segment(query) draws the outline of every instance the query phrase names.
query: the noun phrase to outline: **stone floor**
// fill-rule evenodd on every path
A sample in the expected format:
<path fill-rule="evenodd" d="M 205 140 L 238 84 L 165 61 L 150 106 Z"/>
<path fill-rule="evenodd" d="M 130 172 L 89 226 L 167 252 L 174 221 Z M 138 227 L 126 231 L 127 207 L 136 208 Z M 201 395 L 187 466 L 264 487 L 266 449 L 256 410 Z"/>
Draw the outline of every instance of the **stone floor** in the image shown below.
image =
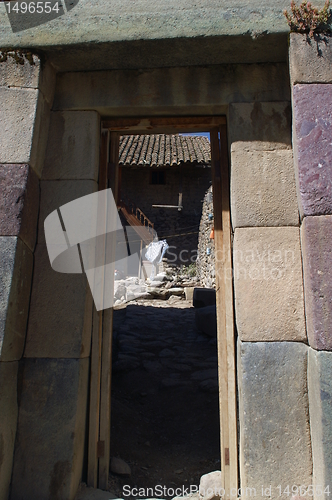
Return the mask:
<path fill-rule="evenodd" d="M 114 311 L 111 451 L 112 455 L 124 460 L 131 466 L 131 477 L 123 478 L 111 474 L 109 490 L 121 498 L 123 485 L 143 487 L 153 487 L 159 484 L 179 487 L 191 484 L 198 485 L 201 476 L 220 467 L 219 432 L 219 415 L 216 340 L 197 331 L 195 324 L 195 310 L 191 302 L 178 297 L 172 297 L 167 300 L 139 300 L 130 302 L 127 306 Z"/>

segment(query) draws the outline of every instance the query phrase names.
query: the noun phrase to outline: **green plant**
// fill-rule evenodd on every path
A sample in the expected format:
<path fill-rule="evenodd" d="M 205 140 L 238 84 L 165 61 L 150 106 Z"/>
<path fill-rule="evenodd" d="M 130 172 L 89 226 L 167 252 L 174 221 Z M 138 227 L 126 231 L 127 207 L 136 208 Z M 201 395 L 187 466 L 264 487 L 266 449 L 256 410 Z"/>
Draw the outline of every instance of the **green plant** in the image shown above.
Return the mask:
<path fill-rule="evenodd" d="M 0 63 L 2 62 L 6 62 L 10 56 L 12 58 L 16 61 L 17 64 L 24 65 L 26 59 L 30 64 L 30 65 L 34 65 L 33 55 L 30 51 L 18 49 L 0 49 Z"/>
<path fill-rule="evenodd" d="M 327 24 L 331 15 L 330 8 L 330 0 L 326 0 L 323 8 L 321 9 L 312 6 L 310 2 L 303 1 L 298 7 L 294 0 L 291 0 L 291 14 L 286 10 L 283 11 L 292 32 L 305 33 L 309 34 L 309 38 L 313 38 L 315 32 L 329 31 Z"/>
<path fill-rule="evenodd" d="M 190 277 L 195 277 L 196 275 L 196 263 L 192 263 L 186 267 L 186 274 Z"/>

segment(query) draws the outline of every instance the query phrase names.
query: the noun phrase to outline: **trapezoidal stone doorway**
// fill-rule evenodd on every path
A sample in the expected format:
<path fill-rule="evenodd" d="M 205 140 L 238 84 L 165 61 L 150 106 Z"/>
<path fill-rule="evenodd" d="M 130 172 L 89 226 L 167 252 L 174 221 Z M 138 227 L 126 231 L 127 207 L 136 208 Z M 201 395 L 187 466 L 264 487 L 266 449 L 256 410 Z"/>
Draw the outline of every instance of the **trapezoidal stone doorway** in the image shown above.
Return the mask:
<path fill-rule="evenodd" d="M 232 289 L 232 280 L 226 280 L 224 267 L 231 266 L 230 243 L 230 221 L 228 187 L 227 143 L 225 121 L 223 117 L 217 118 L 201 118 L 136 120 L 132 122 L 125 120 L 103 122 L 102 143 L 100 166 L 100 181 L 99 188 L 111 187 L 115 198 L 119 201 L 119 135 L 147 132 L 185 132 L 198 130 L 207 130 L 211 136 L 212 175 L 215 221 L 214 219 L 215 249 L 216 255 L 220 255 L 220 259 L 216 259 L 216 276 L 219 373 L 219 403 L 221 423 L 220 429 L 222 485 L 225 489 L 233 487 L 237 489 L 237 450 L 234 342 L 234 331 Z M 90 391 L 92 400 L 90 404 L 88 485 L 105 489 L 108 487 L 108 465 L 111 457 L 110 442 L 110 417 L 111 371 L 110 360 L 113 317 L 113 311 L 104 311 L 103 315 L 99 314 L 98 322 L 99 327 L 93 329 L 92 350 L 92 374 Z M 105 354 L 104 345 L 109 346 Z M 100 393 L 100 401 L 95 400 Z M 108 413 L 106 418 L 105 407 Z"/>

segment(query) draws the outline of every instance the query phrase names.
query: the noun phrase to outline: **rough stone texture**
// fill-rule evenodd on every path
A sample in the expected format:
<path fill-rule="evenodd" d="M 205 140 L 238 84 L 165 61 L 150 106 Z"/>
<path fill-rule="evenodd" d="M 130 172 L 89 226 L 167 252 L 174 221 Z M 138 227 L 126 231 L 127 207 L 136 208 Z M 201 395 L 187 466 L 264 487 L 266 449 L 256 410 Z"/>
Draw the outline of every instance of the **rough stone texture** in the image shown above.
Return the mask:
<path fill-rule="evenodd" d="M 29 309 L 31 283 L 33 267 L 33 256 L 31 252 L 21 240 L 16 237 L 0 237 L 0 260 L 1 264 L 0 291 L 0 361 L 12 361 L 21 359 L 23 353 Z"/>
<path fill-rule="evenodd" d="M 311 347 L 320 350 L 332 350 L 332 271 L 331 267 L 332 249 L 332 216 L 321 216 L 317 217 L 305 217 L 302 225 L 301 232 L 303 263 L 306 320 L 308 337 Z"/>
<path fill-rule="evenodd" d="M 148 67 L 159 65 L 171 66 L 187 64 L 218 64 L 235 60 L 239 62 L 260 62 L 285 60 L 287 56 L 287 37 L 289 29 L 282 13 L 284 8 L 290 8 L 287 0 L 269 0 L 263 3 L 259 0 L 247 0 L 236 4 L 229 0 L 201 0 L 193 4 L 189 3 L 185 0 L 170 0 L 167 5 L 161 1 L 144 0 L 134 5 L 128 0 L 113 4 L 111 21 L 108 0 L 94 0 L 88 4 L 83 0 L 68 13 L 50 22 L 23 31 L 13 33 L 4 7 L 0 10 L 0 47 L 39 47 L 52 54 L 57 68 L 62 71 L 77 71 L 85 66 L 97 70 L 105 68 L 128 67 Z M 322 0 L 317 0 L 318 4 L 322 5 Z M 166 42 L 172 41 L 170 48 Z"/>
<path fill-rule="evenodd" d="M 300 211 L 302 216 L 328 214 L 332 214 L 332 176 L 331 172 L 332 152 L 331 148 L 332 134 L 332 84 L 314 84 L 310 85 L 294 85 L 293 90 L 293 100 L 294 132 L 293 136 L 295 165 L 298 184 Z"/>
<path fill-rule="evenodd" d="M 233 102 L 272 101 L 290 101 L 289 73 L 286 64 L 261 64 L 214 66 L 206 67 L 204 62 L 203 67 L 174 67 L 149 70 L 128 70 L 68 73 L 58 75 L 54 105 L 54 110 L 97 110 L 101 116 L 140 116 L 167 115 L 174 113 L 187 116 L 190 107 L 190 114 L 226 114 L 228 104 Z M 286 120 L 283 115 L 284 107 L 278 103 L 274 103 L 276 118 L 283 129 Z M 271 109 L 271 102 L 268 106 L 263 103 L 263 109 Z M 289 124 L 291 114 L 289 109 Z"/>
<path fill-rule="evenodd" d="M 289 498 L 284 496 L 279 497 L 278 485 L 311 485 L 312 467 L 308 401 L 307 390 L 307 348 L 304 344 L 291 342 L 279 343 L 238 343 L 239 418 L 240 422 L 240 475 L 242 488 L 256 488 L 257 496 L 261 496 L 262 485 L 271 486 L 271 498 Z"/>
<path fill-rule="evenodd" d="M 99 117 L 97 113 L 92 111 L 88 112 L 82 111 L 70 112 L 51 112 L 51 118 L 44 167 L 42 175 L 43 179 L 51 180 L 56 179 L 87 179 L 98 180 L 99 158 L 99 144 L 100 128 Z"/>
<path fill-rule="evenodd" d="M 37 230 L 37 223 L 39 207 L 39 182 L 37 177 L 33 170 L 27 165 L 5 165 L 0 165 L 0 181 L 1 189 L 0 212 L 0 236 L 19 236 L 33 252 L 34 249 Z"/>
<path fill-rule="evenodd" d="M 234 103 L 229 106 L 229 141 L 232 152 L 239 150 L 252 151 L 256 150 L 261 151 L 269 151 L 277 149 L 291 149 L 291 109 L 290 102 L 257 102 L 264 99 L 259 99 L 252 103 Z"/>
<path fill-rule="evenodd" d="M 291 84 L 302 83 L 332 83 L 332 41 L 330 36 L 323 35 L 315 36 L 315 39 L 311 40 L 306 35 L 290 33 L 290 44 L 289 57 Z"/>
<path fill-rule="evenodd" d="M 212 187 L 211 185 L 205 194 L 202 207 L 202 211 L 199 229 L 196 266 L 197 276 L 201 285 L 208 288 L 215 287 L 215 250 L 214 239 L 210 238 L 212 229 L 214 228 L 214 217 L 213 202 Z"/>
<path fill-rule="evenodd" d="M 306 342 L 306 332 L 305 327 L 301 254 L 299 228 L 281 227 L 279 228 L 244 228 L 235 230 L 233 258 L 234 266 L 235 308 L 238 333 L 241 340 L 250 342 L 263 341 L 277 341 L 294 340 Z"/>
<path fill-rule="evenodd" d="M 313 457 L 313 482 L 315 489 L 319 484 L 324 490 L 326 486 L 330 484 L 332 473 L 332 450 L 331 446 L 332 440 L 332 387 L 331 383 L 332 379 L 332 353 L 323 352 L 319 352 L 309 349 L 308 370 L 308 388 L 310 408 L 310 423 Z M 319 498 L 318 494 L 315 498 Z"/>
<path fill-rule="evenodd" d="M 56 360 L 42 359 L 27 359 L 24 363 L 21 375 L 20 404 L 12 483 L 11 499 L 15 500 L 52 498 L 62 500 L 72 500 L 77 490 L 82 474 L 87 406 L 89 359 L 60 359 Z"/>
<path fill-rule="evenodd" d="M 221 471 L 215 471 L 210 473 L 203 475 L 200 480 L 199 491 L 199 498 L 206 500 L 212 500 L 221 498 L 223 495 L 221 473 Z"/>
<path fill-rule="evenodd" d="M 1 361 L 0 366 L 0 482 L 1 486 L 0 491 L 0 500 L 7 500 L 9 492 L 12 470 L 13 459 L 17 422 L 17 415 L 18 411 L 17 402 L 17 380 L 18 362 L 2 363 Z"/>
<path fill-rule="evenodd" d="M 110 492 L 103 491 L 99 489 L 90 488 L 88 487 L 83 483 L 80 486 L 79 490 L 76 497 L 75 496 L 75 500 L 117 500 L 115 499 L 119 498 Z"/>
<path fill-rule="evenodd" d="M 34 125 L 36 117 L 36 113 L 38 96 L 38 90 L 32 89 L 26 89 L 4 88 L 0 87 L 0 120 L 2 124 L 0 155 L 0 163 L 30 163 L 31 149 Z"/>
<path fill-rule="evenodd" d="M 299 222 L 293 156 L 291 150 L 263 151 L 241 151 L 237 150 L 232 152 L 231 159 L 231 210 L 233 227 L 264 226 L 296 226 Z"/>
<path fill-rule="evenodd" d="M 46 246 L 40 243 L 36 248 L 33 282 L 26 345 L 24 356 L 30 358 L 81 358 L 88 357 L 90 352 L 92 312 L 92 297 L 85 274 L 70 274 L 58 273 L 51 268 Z"/>

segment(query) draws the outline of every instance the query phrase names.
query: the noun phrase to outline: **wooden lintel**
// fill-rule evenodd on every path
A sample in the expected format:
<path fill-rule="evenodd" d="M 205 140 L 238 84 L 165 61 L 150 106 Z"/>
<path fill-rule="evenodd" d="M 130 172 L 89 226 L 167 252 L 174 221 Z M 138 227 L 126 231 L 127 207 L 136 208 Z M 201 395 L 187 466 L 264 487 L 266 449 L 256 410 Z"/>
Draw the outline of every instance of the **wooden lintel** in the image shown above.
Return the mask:
<path fill-rule="evenodd" d="M 226 116 L 202 116 L 200 117 L 163 117 L 135 118 L 105 119 L 102 123 L 102 128 L 107 129 L 128 135 L 134 135 L 142 133 L 168 133 L 191 132 L 205 131 L 208 132 L 212 129 L 226 124 Z"/>

